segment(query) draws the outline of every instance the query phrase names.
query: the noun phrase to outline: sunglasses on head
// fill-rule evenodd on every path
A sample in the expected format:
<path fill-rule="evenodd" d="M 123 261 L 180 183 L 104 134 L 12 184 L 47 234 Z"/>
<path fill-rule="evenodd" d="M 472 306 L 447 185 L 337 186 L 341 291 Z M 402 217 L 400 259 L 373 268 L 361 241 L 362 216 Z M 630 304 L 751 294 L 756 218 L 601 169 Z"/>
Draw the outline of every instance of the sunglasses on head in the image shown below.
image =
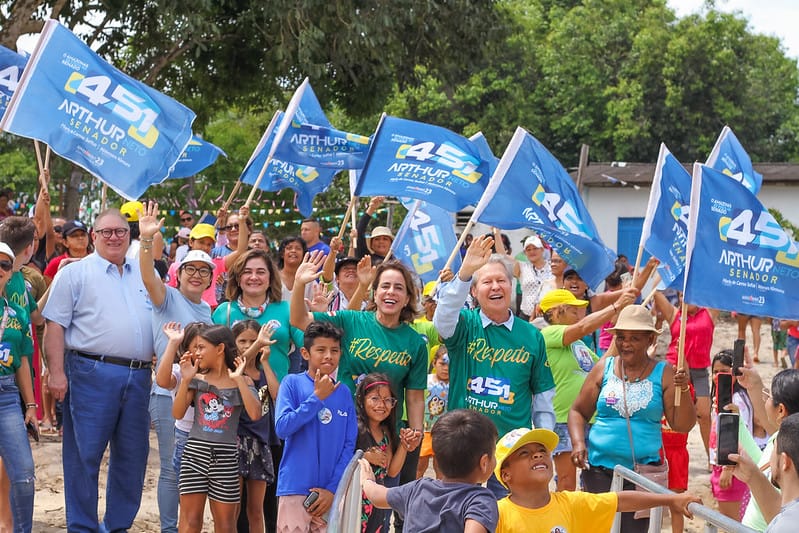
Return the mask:
<path fill-rule="evenodd" d="M 4 260 L 0 260 L 0 269 L 1 269 L 6 272 L 10 272 L 11 271 L 13 267 L 13 263 L 12 261 Z"/>

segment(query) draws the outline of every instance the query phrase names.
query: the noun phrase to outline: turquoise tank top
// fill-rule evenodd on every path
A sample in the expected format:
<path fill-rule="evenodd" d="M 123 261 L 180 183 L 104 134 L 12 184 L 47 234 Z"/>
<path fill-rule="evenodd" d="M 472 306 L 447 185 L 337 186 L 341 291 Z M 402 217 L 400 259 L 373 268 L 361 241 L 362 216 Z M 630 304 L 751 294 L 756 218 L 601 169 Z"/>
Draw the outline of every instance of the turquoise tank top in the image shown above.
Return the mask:
<path fill-rule="evenodd" d="M 618 464 L 634 469 L 624 409 L 623 387 L 627 386 L 626 397 L 637 463 L 642 464 L 658 464 L 660 460 L 659 452 L 662 446 L 661 429 L 661 420 L 664 412 L 662 382 L 662 378 L 665 362 L 657 362 L 650 375 L 638 382 L 625 382 L 614 374 L 615 357 L 607 357 L 605 364 L 601 388 L 597 402 L 596 420 L 589 433 L 588 444 L 588 458 L 590 465 L 612 469 Z"/>

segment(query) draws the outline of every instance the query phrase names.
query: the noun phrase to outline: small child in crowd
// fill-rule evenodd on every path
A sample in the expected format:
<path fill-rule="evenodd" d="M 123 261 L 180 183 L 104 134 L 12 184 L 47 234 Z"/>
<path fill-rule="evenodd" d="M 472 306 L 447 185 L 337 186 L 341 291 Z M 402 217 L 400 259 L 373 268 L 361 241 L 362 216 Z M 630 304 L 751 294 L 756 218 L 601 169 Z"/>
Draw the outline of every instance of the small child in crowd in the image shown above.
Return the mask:
<path fill-rule="evenodd" d="M 391 508 L 404 517 L 404 529 L 408 531 L 465 532 L 474 533 L 495 531 L 498 517 L 496 500 L 490 490 L 481 486 L 491 475 L 495 464 L 494 455 L 497 432 L 493 422 L 484 415 L 471 410 L 459 409 L 443 414 L 432 428 L 432 446 L 442 477 L 441 481 L 425 477 L 397 487 L 387 488 L 375 482 L 371 466 L 365 459 L 360 460 L 364 494 L 376 507 Z"/>
<path fill-rule="evenodd" d="M 184 329 L 180 324 L 175 322 L 169 322 L 162 327 L 168 340 L 167 346 L 159 364 L 156 375 L 156 385 L 169 390 L 174 401 L 178 387 L 182 379 L 180 362 L 182 355 L 187 355 L 193 364 L 193 358 L 199 334 L 207 325 L 200 322 L 188 323 Z M 175 420 L 175 442 L 172 463 L 175 472 L 179 479 L 182 455 L 192 427 L 194 418 L 194 407 L 189 404 L 183 417 Z"/>
<path fill-rule="evenodd" d="M 688 504 L 692 502 L 701 503 L 701 499 L 686 493 L 665 495 L 639 491 L 608 492 L 599 494 L 577 491 L 550 492 L 549 486 L 553 476 L 553 463 L 551 455 L 559 440 L 557 434 L 547 429 L 533 429 L 519 428 L 508 433 L 497 443 L 495 473 L 498 480 L 509 489 L 510 494 L 498 502 L 499 516 L 498 533 L 514 533 L 518 531 L 548 533 L 555 531 L 610 531 L 616 512 L 628 512 L 668 505 L 674 514 L 681 513 L 691 518 Z"/>
<path fill-rule="evenodd" d="M 364 450 L 364 458 L 371 464 L 375 480 L 382 485 L 386 477 L 394 477 L 398 475 L 406 459 L 407 440 L 403 441 L 397 431 L 396 410 L 397 400 L 391 389 L 388 376 L 380 373 L 372 373 L 365 376 L 358 384 L 355 397 L 358 420 L 358 433 L 357 448 Z M 390 510 L 375 508 L 365 496 L 362 503 L 362 533 L 375 533 L 388 531 L 390 515 Z M 408 430 L 402 429 L 403 435 Z"/>
<path fill-rule="evenodd" d="M 278 392 L 276 410 L 276 431 L 278 436 L 285 440 L 285 450 L 280 464 L 277 483 L 278 507 L 277 530 L 281 532 L 323 532 L 327 530 L 326 516 L 332 504 L 335 491 L 346 467 L 354 453 L 358 429 L 355 410 L 349 390 L 334 381 L 332 375 L 337 369 L 341 353 L 341 330 L 328 322 L 314 321 L 307 326 L 301 355 L 308 363 L 308 370 L 301 374 L 289 374 L 282 381 Z"/>
<path fill-rule="evenodd" d="M 200 532 L 203 527 L 203 517 L 206 498 L 210 499 L 210 505 L 215 531 L 232 531 L 235 527 L 240 491 L 237 450 L 237 431 L 241 411 L 245 408 L 252 421 L 261 418 L 261 407 L 251 381 L 243 373 L 245 365 L 244 359 L 238 356 L 233 333 L 226 326 L 210 326 L 199 331 L 193 360 L 189 353 L 183 355 L 180 362 L 182 378 L 173 405 L 173 416 L 177 419 L 182 418 L 191 404 L 195 404 L 195 418 L 182 457 L 179 483 L 180 493 L 180 528 L 182 532 Z"/>
<path fill-rule="evenodd" d="M 417 479 L 423 477 L 427 469 L 431 457 L 433 457 L 433 466 L 437 479 L 441 479 L 441 474 L 437 467 L 432 448 L 432 438 L 431 431 L 434 424 L 447 409 L 449 388 L 449 358 L 446 346 L 442 344 L 436 348 L 431 366 L 432 373 L 428 374 L 427 398 L 425 403 L 424 426 L 424 436 L 421 446 L 419 463 L 417 469 Z"/>
<path fill-rule="evenodd" d="M 276 342 L 271 338 L 277 326 L 271 321 L 261 326 L 256 320 L 241 320 L 233 325 L 232 330 L 239 352 L 246 362 L 243 374 L 253 381 L 261 406 L 261 419 L 251 420 L 246 411 L 242 413 L 238 431 L 238 451 L 239 473 L 246 488 L 241 507 L 246 511 L 247 521 L 250 531 L 264 531 L 264 501 L 267 485 L 275 482 L 275 470 L 270 446 L 280 444 L 274 429 L 274 403 L 279 385 L 277 377 L 269 365 L 270 346 Z"/>

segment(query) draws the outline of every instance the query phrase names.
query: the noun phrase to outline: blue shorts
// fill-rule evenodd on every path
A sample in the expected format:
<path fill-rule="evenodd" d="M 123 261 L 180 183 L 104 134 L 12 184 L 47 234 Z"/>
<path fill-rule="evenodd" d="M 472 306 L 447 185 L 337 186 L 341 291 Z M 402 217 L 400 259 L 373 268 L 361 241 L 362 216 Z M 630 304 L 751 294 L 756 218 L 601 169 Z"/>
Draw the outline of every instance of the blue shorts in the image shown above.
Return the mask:
<path fill-rule="evenodd" d="M 556 455 L 572 451 L 572 444 L 568 429 L 568 423 L 556 423 L 553 431 L 558 435 L 559 439 L 558 445 L 553 451 L 553 455 Z M 586 423 L 585 430 L 585 441 L 588 442 L 588 437 L 591 425 Z"/>

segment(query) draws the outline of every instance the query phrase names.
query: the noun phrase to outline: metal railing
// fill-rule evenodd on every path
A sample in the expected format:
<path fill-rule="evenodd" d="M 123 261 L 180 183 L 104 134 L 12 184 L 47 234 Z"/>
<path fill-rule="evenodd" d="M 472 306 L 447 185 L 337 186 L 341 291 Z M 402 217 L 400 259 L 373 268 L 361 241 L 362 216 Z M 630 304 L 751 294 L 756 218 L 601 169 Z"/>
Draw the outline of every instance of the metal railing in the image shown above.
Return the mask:
<path fill-rule="evenodd" d="M 361 529 L 361 518 L 362 496 L 359 459 L 363 456 L 363 451 L 357 450 L 347 466 L 337 487 L 329 515 L 328 528 L 328 533 L 359 533 Z"/>
<path fill-rule="evenodd" d="M 731 533 L 757 533 L 756 531 L 716 511 L 698 503 L 691 503 L 688 507 L 695 517 L 705 521 L 704 533 L 715 533 L 721 530 Z M 633 471 L 618 464 L 615 468 L 610 490 L 617 493 L 622 490 L 624 480 L 628 480 L 634 484 L 643 488 L 650 492 L 661 494 L 672 494 L 673 492 Z M 661 531 L 663 507 L 651 509 L 650 518 L 649 533 L 656 533 Z M 620 532 L 621 513 L 617 512 L 610 533 L 616 533 Z"/>

